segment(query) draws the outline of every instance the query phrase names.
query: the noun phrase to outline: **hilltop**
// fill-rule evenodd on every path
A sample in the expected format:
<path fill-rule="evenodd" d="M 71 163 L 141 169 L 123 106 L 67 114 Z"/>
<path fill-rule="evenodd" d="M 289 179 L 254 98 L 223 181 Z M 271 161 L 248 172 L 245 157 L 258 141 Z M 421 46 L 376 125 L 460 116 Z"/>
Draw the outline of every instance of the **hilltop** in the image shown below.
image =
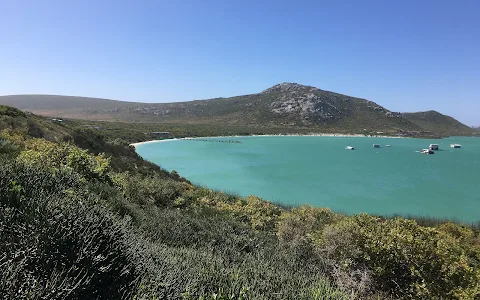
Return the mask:
<path fill-rule="evenodd" d="M 259 93 L 233 97 L 173 103 L 150 103 L 128 102 L 84 97 L 37 95 L 0 96 L 0 104 L 11 105 L 23 110 L 46 116 L 92 120 L 181 124 L 191 124 L 277 128 L 285 128 L 285 132 L 291 132 L 291 128 L 304 129 L 314 132 L 328 131 L 333 132 L 368 133 L 383 132 L 381 133 L 420 136 L 472 134 L 473 130 L 450 117 L 440 118 L 417 118 L 416 115 L 429 114 L 429 112 L 423 113 L 404 114 L 391 111 L 369 100 L 349 96 L 295 83 L 280 83 Z"/>
<path fill-rule="evenodd" d="M 433 110 L 428 111 L 412 113 L 404 113 L 403 116 L 407 119 L 428 131 L 434 132 L 438 133 L 442 135 L 469 135 L 473 133 L 472 128 L 449 116 L 445 115 Z"/>

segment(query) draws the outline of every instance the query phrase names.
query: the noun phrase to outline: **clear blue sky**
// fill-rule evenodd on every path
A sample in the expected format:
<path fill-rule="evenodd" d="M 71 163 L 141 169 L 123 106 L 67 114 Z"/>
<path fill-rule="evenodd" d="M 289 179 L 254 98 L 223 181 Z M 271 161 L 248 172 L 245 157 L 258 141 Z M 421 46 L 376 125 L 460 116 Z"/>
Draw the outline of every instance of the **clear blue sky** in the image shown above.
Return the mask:
<path fill-rule="evenodd" d="M 395 111 L 412 111 L 434 109 L 453 116 L 470 125 L 480 125 L 480 0 L 407 0 L 397 1 L 375 0 L 286 1 L 280 0 L 211 0 L 130 1 L 74 0 L 0 0 L 0 95 L 33 93 L 89 96 L 131 101 L 160 102 L 179 101 L 255 93 L 281 82 L 296 82 L 350 95 L 367 98 Z"/>

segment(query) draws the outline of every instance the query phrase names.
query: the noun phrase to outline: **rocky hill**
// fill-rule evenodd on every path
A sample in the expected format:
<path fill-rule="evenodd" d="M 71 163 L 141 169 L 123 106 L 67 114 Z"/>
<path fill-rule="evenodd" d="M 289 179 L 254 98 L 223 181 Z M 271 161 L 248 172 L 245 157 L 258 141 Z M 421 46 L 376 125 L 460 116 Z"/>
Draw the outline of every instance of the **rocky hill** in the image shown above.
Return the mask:
<path fill-rule="evenodd" d="M 57 117 L 117 121 L 194 124 L 207 124 L 273 127 L 288 127 L 309 128 L 313 131 L 332 130 L 342 132 L 379 132 L 401 134 L 429 134 L 428 132 L 445 135 L 456 134 L 462 124 L 452 119 L 434 118 L 441 123 L 419 121 L 415 114 L 403 114 L 391 111 L 369 100 L 344 95 L 294 83 L 282 83 L 255 94 L 224 98 L 173 103 L 139 103 L 80 97 L 40 95 L 21 95 L 0 97 L 0 104 L 9 105 L 38 114 Z M 435 130 L 440 124 L 441 130 Z M 462 132 L 469 133 L 462 127 Z M 443 125 L 442 120 L 449 121 Z"/>
<path fill-rule="evenodd" d="M 404 113 L 403 116 L 407 119 L 421 127 L 425 130 L 438 133 L 442 135 L 470 135 L 474 132 L 471 127 L 468 126 L 449 116 L 440 113 L 436 111 L 430 110 L 430 111 L 411 113 Z"/>

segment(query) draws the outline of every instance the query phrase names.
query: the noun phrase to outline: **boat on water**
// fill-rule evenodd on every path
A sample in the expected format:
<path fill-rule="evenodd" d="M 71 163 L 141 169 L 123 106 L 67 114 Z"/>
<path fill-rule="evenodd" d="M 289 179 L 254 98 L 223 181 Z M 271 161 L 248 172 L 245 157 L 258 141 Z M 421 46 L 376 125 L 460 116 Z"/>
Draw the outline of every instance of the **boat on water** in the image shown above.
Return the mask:
<path fill-rule="evenodd" d="M 380 148 L 380 144 L 373 144 L 373 148 Z"/>
<path fill-rule="evenodd" d="M 391 145 L 385 145 L 385 147 L 391 147 Z"/>
<path fill-rule="evenodd" d="M 437 144 L 430 144 L 429 147 L 430 150 L 433 150 L 438 151 L 439 149 L 439 145 Z"/>
<path fill-rule="evenodd" d="M 422 154 L 435 154 L 435 152 L 433 150 L 429 149 L 423 149 L 419 152 Z"/>
<path fill-rule="evenodd" d="M 461 148 L 461 145 L 459 144 L 451 144 L 450 147 L 453 148 Z"/>
<path fill-rule="evenodd" d="M 355 147 L 351 146 L 346 146 L 346 148 L 344 149 L 349 150 L 355 150 Z"/>

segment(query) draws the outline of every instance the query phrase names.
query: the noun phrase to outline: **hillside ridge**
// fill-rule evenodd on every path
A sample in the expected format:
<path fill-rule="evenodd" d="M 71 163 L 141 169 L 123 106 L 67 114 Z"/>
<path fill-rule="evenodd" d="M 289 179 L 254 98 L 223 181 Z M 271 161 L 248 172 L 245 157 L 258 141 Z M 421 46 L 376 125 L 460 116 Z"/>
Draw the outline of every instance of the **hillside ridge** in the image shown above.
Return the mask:
<path fill-rule="evenodd" d="M 410 113 L 403 113 L 402 115 L 409 120 L 417 124 L 426 130 L 438 132 L 441 134 L 450 134 L 458 132 L 460 133 L 465 132 L 473 133 L 472 128 L 458 121 L 452 117 L 441 113 L 432 109 L 427 111 Z"/>
<path fill-rule="evenodd" d="M 370 100 L 345 95 L 297 83 L 285 82 L 273 86 L 255 94 L 181 102 L 157 103 L 130 102 L 98 98 L 52 95 L 22 95 L 0 96 L 0 103 L 45 116 L 93 120 L 136 122 L 246 126 L 308 128 L 315 132 L 326 131 L 359 132 L 387 132 L 391 134 L 414 135 L 471 135 L 474 130 L 454 119 L 439 113 L 435 116 L 431 112 L 405 113 L 394 112 Z M 426 119 L 421 114 L 432 116 Z"/>

